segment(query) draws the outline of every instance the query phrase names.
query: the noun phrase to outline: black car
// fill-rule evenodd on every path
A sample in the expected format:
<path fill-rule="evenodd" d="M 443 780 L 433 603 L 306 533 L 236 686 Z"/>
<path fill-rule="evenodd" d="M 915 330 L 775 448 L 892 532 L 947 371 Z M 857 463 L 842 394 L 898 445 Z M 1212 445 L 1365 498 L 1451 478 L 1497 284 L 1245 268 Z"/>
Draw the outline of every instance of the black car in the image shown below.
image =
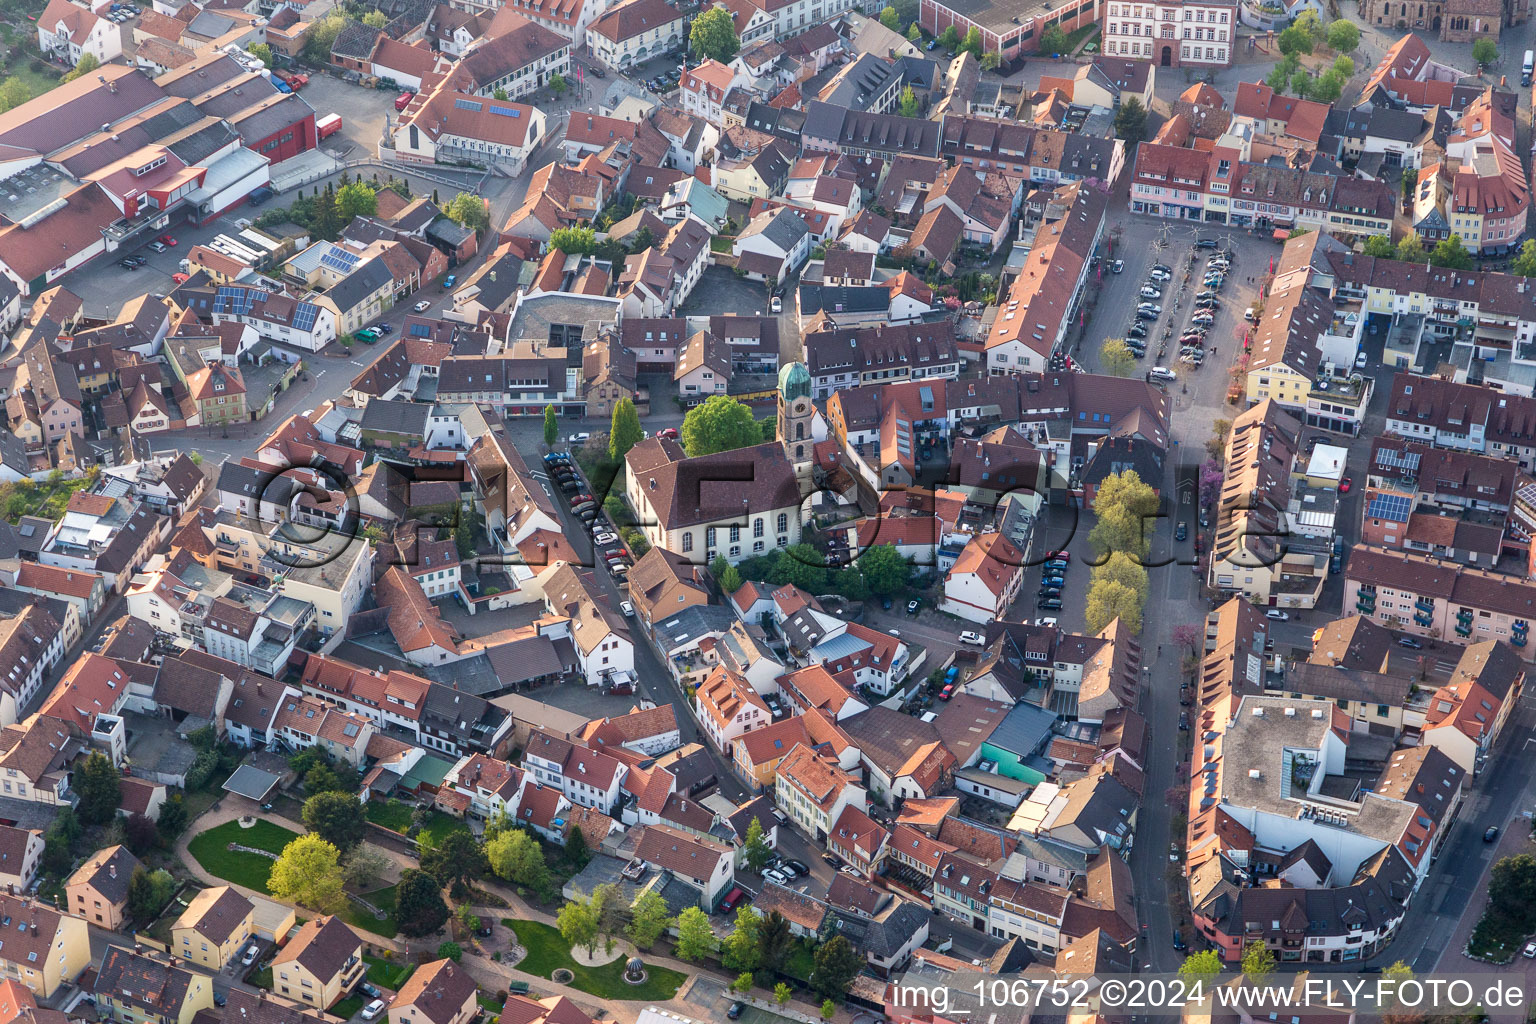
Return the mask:
<path fill-rule="evenodd" d="M 1483 833 L 1483 841 L 1486 843 L 1492 843 L 1498 838 L 1500 831 L 1499 827 L 1495 826 L 1491 826 Z"/>
<path fill-rule="evenodd" d="M 1179 720 L 1179 727 L 1180 731 L 1188 731 L 1190 727 L 1188 713 L 1186 712 L 1181 712 Z"/>
<path fill-rule="evenodd" d="M 728 1009 L 727 1014 L 728 1019 L 735 1020 L 740 1017 L 745 1008 L 745 1003 L 738 1001 L 732 1003 Z"/>
<path fill-rule="evenodd" d="M 1188 532 L 1186 523 L 1181 521 L 1177 523 L 1175 535 L 1175 541 L 1181 542 L 1187 539 Z"/>
<path fill-rule="evenodd" d="M 837 858 L 830 853 L 824 853 L 821 858 L 826 863 L 834 867 L 840 866 Z"/>
<path fill-rule="evenodd" d="M 1138 320 L 1156 321 L 1160 314 L 1145 309 L 1138 309 L 1135 314 Z"/>
<path fill-rule="evenodd" d="M 1041 610 L 1049 610 L 1053 611 L 1062 609 L 1063 603 L 1059 597 L 1042 598 L 1037 601 L 1037 608 Z"/>
<path fill-rule="evenodd" d="M 1145 326 L 1139 322 L 1132 325 L 1126 332 L 1128 338 L 1145 338 L 1148 332 Z"/>
<path fill-rule="evenodd" d="M 1058 587 L 1042 587 L 1038 592 L 1037 597 L 1041 599 L 1060 599 L 1063 591 Z"/>
<path fill-rule="evenodd" d="M 802 862 L 796 859 L 786 859 L 783 863 L 787 866 L 793 869 L 800 875 L 809 875 L 810 869 Z"/>
<path fill-rule="evenodd" d="M 1194 244 L 1195 249 L 1215 249 L 1218 243 L 1213 239 L 1202 238 L 1197 240 Z"/>
<path fill-rule="evenodd" d="M 606 78 L 606 72 L 604 68 L 599 65 L 593 65 L 590 70 L 593 76 L 602 79 Z"/>
<path fill-rule="evenodd" d="M 1186 950 L 1187 946 L 1180 932 L 1175 930 L 1173 934 L 1173 950 L 1180 951 Z"/>
<path fill-rule="evenodd" d="M 215 1006 L 222 1007 L 226 1005 L 227 999 L 226 993 L 214 992 L 213 999 Z"/>

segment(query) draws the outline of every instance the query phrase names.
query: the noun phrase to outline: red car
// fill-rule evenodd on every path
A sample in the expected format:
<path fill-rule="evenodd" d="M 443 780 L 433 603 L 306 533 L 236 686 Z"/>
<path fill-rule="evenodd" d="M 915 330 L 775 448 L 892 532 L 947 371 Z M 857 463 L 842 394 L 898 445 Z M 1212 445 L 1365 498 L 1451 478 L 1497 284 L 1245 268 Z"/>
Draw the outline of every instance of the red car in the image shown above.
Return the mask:
<path fill-rule="evenodd" d="M 1351 490 L 1352 482 L 1348 477 L 1342 479 L 1338 489 L 1340 493 L 1347 493 Z"/>
<path fill-rule="evenodd" d="M 176 239 L 171 234 L 166 234 L 159 236 L 159 241 L 168 246 L 175 246 L 178 244 Z"/>
<path fill-rule="evenodd" d="M 1067 562 L 1071 561 L 1070 551 L 1062 550 L 1049 553 L 1046 557 L 1046 561 L 1057 560 Z"/>
<path fill-rule="evenodd" d="M 664 438 L 676 440 L 679 436 L 679 432 L 677 428 L 669 427 L 657 431 L 655 435 L 659 438 Z"/>
<path fill-rule="evenodd" d="M 944 686 L 939 695 L 939 699 L 943 701 L 947 701 L 951 699 L 954 694 L 957 685 L 952 683 Z"/>
<path fill-rule="evenodd" d="M 719 910 L 723 913 L 728 913 L 735 908 L 738 903 L 743 901 L 745 894 L 744 890 L 740 887 L 734 887 L 720 904 Z"/>

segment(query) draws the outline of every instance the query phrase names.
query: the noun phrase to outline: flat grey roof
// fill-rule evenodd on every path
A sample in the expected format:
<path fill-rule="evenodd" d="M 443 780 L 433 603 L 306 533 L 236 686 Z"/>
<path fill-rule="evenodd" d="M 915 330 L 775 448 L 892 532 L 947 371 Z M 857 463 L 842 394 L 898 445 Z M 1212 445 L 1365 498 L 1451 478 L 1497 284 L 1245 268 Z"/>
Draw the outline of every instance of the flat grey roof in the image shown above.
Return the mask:
<path fill-rule="evenodd" d="M 248 765 L 240 765 L 222 787 L 226 791 L 240 795 L 259 803 L 263 802 L 280 781 L 280 776 Z"/>

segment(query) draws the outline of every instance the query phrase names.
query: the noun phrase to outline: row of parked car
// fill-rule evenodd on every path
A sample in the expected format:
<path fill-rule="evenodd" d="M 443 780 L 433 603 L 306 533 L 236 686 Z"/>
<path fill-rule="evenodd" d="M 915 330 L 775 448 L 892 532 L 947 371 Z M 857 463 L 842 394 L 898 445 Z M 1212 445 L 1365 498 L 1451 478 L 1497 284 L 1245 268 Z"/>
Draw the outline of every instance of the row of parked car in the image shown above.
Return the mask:
<path fill-rule="evenodd" d="M 632 561 L 631 555 L 609 523 L 601 518 L 602 513 L 596 497 L 588 490 L 570 452 L 550 452 L 544 456 L 544 463 L 552 481 L 559 487 L 569 504 L 572 514 L 582 522 L 591 535 L 595 560 L 604 565 L 618 582 L 625 583 Z M 625 601 L 620 607 L 626 616 L 633 614 L 633 606 Z"/>
<path fill-rule="evenodd" d="M 1042 584 L 1038 594 L 1037 606 L 1040 610 L 1055 611 L 1061 610 L 1063 606 L 1062 595 L 1070 562 L 1070 553 L 1064 550 L 1050 553 L 1042 569 Z"/>

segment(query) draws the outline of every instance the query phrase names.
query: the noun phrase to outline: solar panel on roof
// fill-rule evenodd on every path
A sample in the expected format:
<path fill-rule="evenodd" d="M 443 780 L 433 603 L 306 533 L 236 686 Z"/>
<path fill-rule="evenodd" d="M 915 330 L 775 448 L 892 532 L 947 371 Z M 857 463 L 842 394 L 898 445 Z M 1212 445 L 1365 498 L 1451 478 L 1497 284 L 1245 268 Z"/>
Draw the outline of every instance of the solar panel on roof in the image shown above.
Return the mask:
<path fill-rule="evenodd" d="M 521 112 L 518 108 L 505 107 L 492 104 L 489 109 L 493 113 L 516 118 L 521 116 Z"/>
<path fill-rule="evenodd" d="M 1367 515 L 1373 518 L 1385 519 L 1397 522 L 1407 522 L 1412 508 L 1412 500 L 1403 495 L 1385 494 L 1378 494 L 1369 503 Z"/>
<path fill-rule="evenodd" d="M 480 102 L 463 98 L 455 99 L 455 108 L 475 112 L 482 112 L 483 106 Z"/>
<path fill-rule="evenodd" d="M 317 306 L 311 303 L 301 303 L 296 304 L 292 325 L 296 329 L 307 331 L 313 328 L 319 311 Z"/>

